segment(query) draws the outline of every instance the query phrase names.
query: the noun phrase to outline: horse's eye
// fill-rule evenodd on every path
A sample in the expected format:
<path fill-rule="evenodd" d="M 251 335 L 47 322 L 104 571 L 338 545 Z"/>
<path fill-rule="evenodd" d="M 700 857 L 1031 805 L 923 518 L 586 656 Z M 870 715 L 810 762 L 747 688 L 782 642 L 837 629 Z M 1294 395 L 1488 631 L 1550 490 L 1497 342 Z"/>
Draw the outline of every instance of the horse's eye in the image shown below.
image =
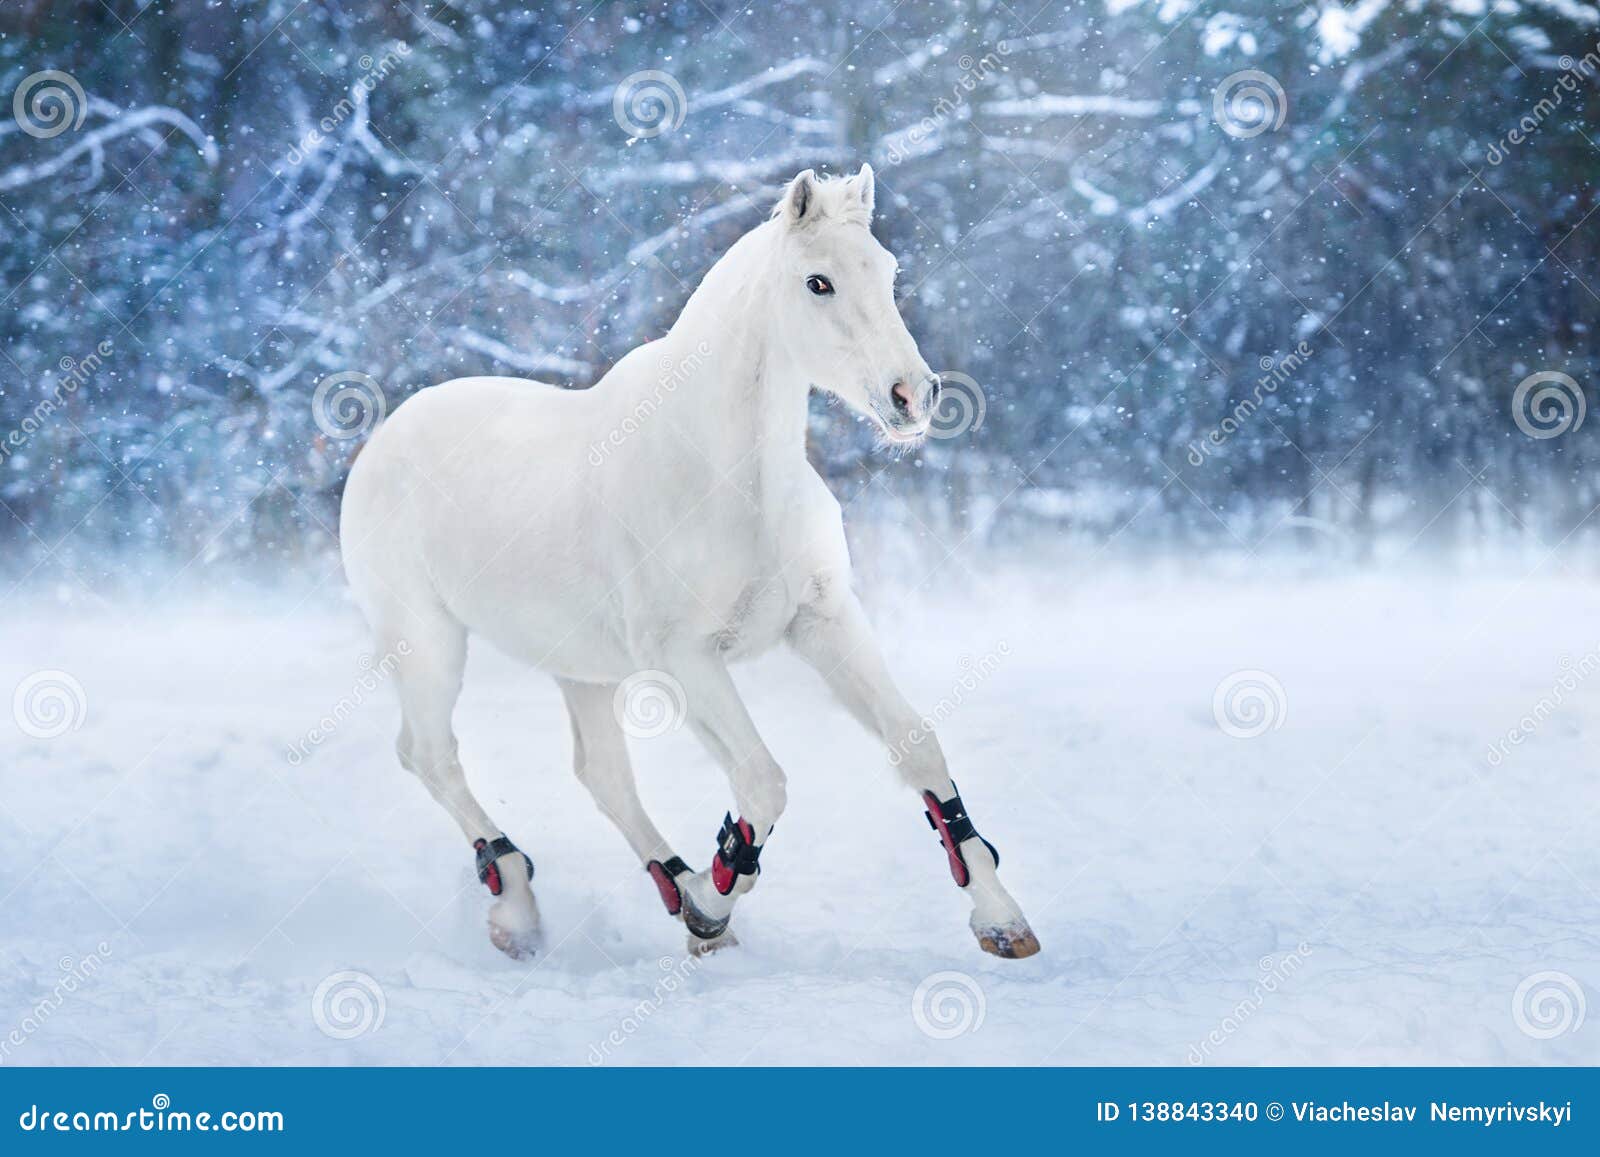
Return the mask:
<path fill-rule="evenodd" d="M 810 275 L 806 281 L 806 286 L 814 295 L 823 296 L 834 294 L 834 288 L 829 280 L 819 275 Z"/>

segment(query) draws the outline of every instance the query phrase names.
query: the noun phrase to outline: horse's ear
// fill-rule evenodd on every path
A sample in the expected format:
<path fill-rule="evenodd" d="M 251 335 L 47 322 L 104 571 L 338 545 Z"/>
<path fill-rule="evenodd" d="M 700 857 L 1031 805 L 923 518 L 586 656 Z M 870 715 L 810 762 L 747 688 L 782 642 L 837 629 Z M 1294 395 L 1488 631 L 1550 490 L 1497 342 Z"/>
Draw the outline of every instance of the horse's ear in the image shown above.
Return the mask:
<path fill-rule="evenodd" d="M 874 211 L 875 203 L 875 178 L 873 168 L 867 163 L 863 163 L 860 170 L 854 179 L 856 195 L 870 217 Z"/>
<path fill-rule="evenodd" d="M 807 169 L 798 174 L 790 183 L 783 200 L 783 210 L 786 221 L 791 225 L 796 225 L 815 217 L 818 212 L 816 175 L 813 169 Z"/>

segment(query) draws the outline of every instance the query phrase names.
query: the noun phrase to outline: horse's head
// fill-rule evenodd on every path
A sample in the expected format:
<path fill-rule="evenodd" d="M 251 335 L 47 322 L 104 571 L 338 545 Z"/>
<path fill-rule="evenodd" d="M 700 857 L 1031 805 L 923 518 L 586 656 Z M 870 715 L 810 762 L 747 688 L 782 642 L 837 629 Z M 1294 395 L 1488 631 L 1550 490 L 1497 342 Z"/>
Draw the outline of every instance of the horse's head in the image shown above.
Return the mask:
<path fill-rule="evenodd" d="M 809 169 L 794 178 L 774 212 L 779 231 L 775 320 L 784 357 L 811 384 L 830 392 L 875 421 L 886 439 L 896 444 L 919 441 L 928 431 L 940 381 L 922 358 L 896 307 L 893 291 L 897 262 L 869 231 L 875 199 L 872 167 L 864 165 L 856 176 L 840 180 L 821 180 Z"/>

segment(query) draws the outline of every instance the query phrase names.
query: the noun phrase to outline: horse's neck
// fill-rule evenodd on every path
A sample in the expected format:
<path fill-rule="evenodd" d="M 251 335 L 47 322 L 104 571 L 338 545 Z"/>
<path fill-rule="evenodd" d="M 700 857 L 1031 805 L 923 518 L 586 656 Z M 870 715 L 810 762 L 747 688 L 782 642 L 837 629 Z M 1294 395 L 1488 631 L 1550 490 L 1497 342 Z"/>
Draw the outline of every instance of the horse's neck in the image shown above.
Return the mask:
<path fill-rule="evenodd" d="M 788 484 L 796 471 L 808 469 L 804 455 L 809 390 L 804 382 L 795 380 L 770 347 L 770 262 L 774 225 L 766 225 L 745 236 L 714 266 L 686 305 L 670 335 L 676 357 L 692 358 L 698 350 L 708 351 L 679 404 L 685 404 L 706 458 L 734 481 L 768 492 Z"/>

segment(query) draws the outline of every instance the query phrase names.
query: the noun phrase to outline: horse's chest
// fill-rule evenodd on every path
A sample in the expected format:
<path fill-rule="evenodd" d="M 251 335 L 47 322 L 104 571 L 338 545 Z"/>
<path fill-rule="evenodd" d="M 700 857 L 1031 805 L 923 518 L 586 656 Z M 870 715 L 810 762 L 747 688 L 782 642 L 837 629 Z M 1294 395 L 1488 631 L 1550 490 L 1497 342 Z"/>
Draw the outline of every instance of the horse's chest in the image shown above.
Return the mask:
<path fill-rule="evenodd" d="M 782 636 L 795 614 L 796 604 L 781 576 L 756 577 L 751 578 L 722 616 L 722 626 L 714 633 L 718 649 L 733 657 L 763 650 L 775 644 Z"/>
<path fill-rule="evenodd" d="M 668 612 L 679 627 L 711 639 L 719 650 L 733 658 L 759 652 L 779 642 L 797 612 L 805 587 L 805 537 L 794 501 L 753 501 L 726 488 L 697 510 L 672 539 L 654 552 L 646 566 L 659 562 L 670 571 L 671 581 L 659 587 L 673 603 Z M 756 500 L 772 497 L 752 489 Z"/>
<path fill-rule="evenodd" d="M 797 611 L 800 594 L 776 544 L 759 536 L 730 538 L 697 555 L 696 564 L 679 570 L 683 583 L 673 582 L 668 588 L 675 596 L 674 617 L 695 632 L 710 637 L 720 651 L 733 657 L 755 653 L 778 643 Z"/>

